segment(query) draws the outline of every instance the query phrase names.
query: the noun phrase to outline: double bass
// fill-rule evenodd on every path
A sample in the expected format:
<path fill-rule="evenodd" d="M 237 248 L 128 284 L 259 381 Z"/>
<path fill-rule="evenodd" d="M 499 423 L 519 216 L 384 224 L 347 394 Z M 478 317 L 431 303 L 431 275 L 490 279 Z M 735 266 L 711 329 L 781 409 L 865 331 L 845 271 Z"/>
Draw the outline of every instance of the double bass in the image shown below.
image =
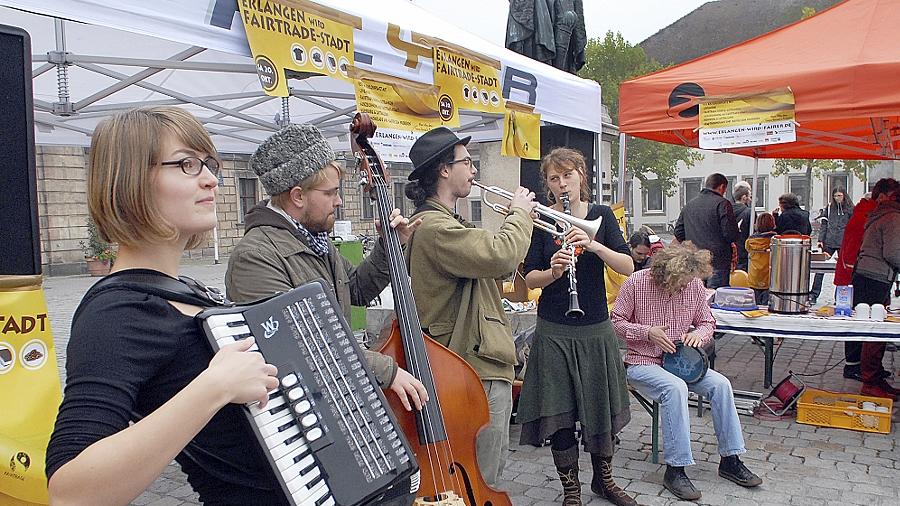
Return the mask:
<path fill-rule="evenodd" d="M 423 334 L 410 284 L 407 266 L 396 230 L 388 226 L 390 214 L 394 208 L 391 197 L 390 184 L 383 162 L 368 141 L 377 129 L 366 113 L 357 113 L 351 124 L 351 146 L 356 158 L 363 184 L 376 201 L 389 263 L 396 316 L 389 336 L 380 351 L 394 358 L 398 364 L 423 383 L 429 398 L 421 411 L 406 411 L 396 396 L 389 396 L 388 400 L 404 433 L 407 437 L 420 465 L 419 487 L 414 504 L 418 506 L 510 506 L 511 502 L 507 494 L 491 487 L 485 482 L 477 465 L 476 435 L 489 421 L 488 402 L 478 375 L 460 356 Z"/>

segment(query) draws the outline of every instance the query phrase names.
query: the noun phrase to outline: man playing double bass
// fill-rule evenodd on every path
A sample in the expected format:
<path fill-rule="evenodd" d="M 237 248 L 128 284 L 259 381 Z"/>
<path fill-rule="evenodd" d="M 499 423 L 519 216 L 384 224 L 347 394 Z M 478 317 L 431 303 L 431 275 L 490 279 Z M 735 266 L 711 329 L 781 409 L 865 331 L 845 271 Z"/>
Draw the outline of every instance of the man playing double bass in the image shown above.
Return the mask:
<path fill-rule="evenodd" d="M 230 256 L 226 276 L 227 297 L 236 302 L 246 303 L 289 290 L 318 278 L 328 280 L 348 320 L 350 316 L 351 305 L 366 305 L 391 281 L 383 241 L 379 240 L 370 255 L 357 268 L 338 253 L 329 237 L 334 221 L 334 211 L 342 205 L 340 190 L 342 171 L 330 146 L 316 127 L 309 125 L 290 125 L 273 135 L 261 144 L 250 160 L 250 165 L 272 198 L 253 207 L 245 217 L 245 234 Z M 421 409 L 428 396 L 424 385 L 395 362 L 393 358 L 364 349 L 365 359 L 373 370 L 379 385 L 394 392 L 406 409 Z M 401 242 L 405 242 L 419 223 L 407 220 L 394 208 L 389 225 L 396 229 Z M 382 504 L 407 504 L 412 498 L 398 497 Z"/>
<path fill-rule="evenodd" d="M 458 199 L 468 196 L 477 171 L 465 146 L 471 137 L 459 138 L 446 127 L 438 127 L 419 138 L 411 148 L 410 158 L 414 166 L 405 194 L 416 204 L 415 220 L 423 220 L 408 244 L 411 285 L 418 306 L 421 325 L 427 334 L 463 358 L 479 374 L 488 402 L 491 423 L 478 436 L 476 446 L 478 465 L 487 485 L 496 486 L 504 466 L 509 443 L 509 423 L 512 407 L 511 389 L 516 358 L 512 334 L 495 280 L 514 271 L 528 250 L 533 226 L 531 214 L 535 206 L 533 193 L 522 187 L 517 189 L 509 205 L 510 211 L 497 233 L 474 227 L 453 212 Z M 447 416 L 466 416 L 458 412 Z"/>

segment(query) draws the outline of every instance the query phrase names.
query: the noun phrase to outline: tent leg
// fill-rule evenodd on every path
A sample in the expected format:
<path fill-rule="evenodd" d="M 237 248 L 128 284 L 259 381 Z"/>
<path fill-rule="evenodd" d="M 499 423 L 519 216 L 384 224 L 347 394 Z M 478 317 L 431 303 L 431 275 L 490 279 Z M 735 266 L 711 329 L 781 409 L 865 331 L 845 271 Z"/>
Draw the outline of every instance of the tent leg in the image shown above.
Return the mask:
<path fill-rule="evenodd" d="M 623 133 L 619 133 L 619 157 L 618 180 L 618 198 L 625 202 L 627 201 L 624 194 L 625 190 L 625 176 L 626 154 L 626 135 Z M 631 210 L 626 209 L 626 213 Z"/>
<path fill-rule="evenodd" d="M 597 132 L 594 139 L 594 158 L 596 162 L 593 185 L 594 187 L 594 202 L 602 203 L 603 191 L 603 169 L 601 156 L 602 152 L 601 146 L 602 134 Z"/>
<path fill-rule="evenodd" d="M 755 219 L 756 215 L 755 210 L 757 206 L 756 204 L 758 197 L 757 193 L 758 185 L 757 179 L 758 181 L 759 158 L 756 156 L 753 157 L 754 162 L 751 198 L 751 216 L 753 219 L 751 223 L 751 233 L 756 232 L 756 221 Z M 767 206 L 765 202 L 763 202 L 763 207 Z"/>

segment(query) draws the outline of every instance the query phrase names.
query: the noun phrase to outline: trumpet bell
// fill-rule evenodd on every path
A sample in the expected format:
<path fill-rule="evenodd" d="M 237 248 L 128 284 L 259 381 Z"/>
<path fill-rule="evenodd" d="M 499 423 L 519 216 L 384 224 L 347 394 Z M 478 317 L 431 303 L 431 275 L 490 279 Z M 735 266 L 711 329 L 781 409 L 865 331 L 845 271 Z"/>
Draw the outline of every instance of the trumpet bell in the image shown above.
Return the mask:
<path fill-rule="evenodd" d="M 536 213 L 549 219 L 563 227 L 562 231 L 557 230 L 555 226 L 540 220 L 534 220 L 534 226 L 549 233 L 554 236 L 564 236 L 568 229 L 573 226 L 581 229 L 591 238 L 595 237 L 602 223 L 602 216 L 592 220 L 581 219 L 544 205 L 538 204 L 535 208 Z M 486 194 L 490 193 L 511 200 L 513 193 L 499 187 L 486 185 L 474 180 L 472 184 L 482 189 L 482 200 L 486 206 L 500 214 L 509 214 L 509 208 L 498 203 L 489 201 Z"/>

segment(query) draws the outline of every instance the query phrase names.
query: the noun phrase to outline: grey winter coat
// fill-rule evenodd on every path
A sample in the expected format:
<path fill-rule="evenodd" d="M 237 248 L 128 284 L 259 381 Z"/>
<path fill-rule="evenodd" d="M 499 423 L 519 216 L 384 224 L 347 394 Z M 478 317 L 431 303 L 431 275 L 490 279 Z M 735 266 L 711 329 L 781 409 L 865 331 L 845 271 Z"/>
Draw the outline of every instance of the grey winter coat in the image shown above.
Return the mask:
<path fill-rule="evenodd" d="M 845 228 L 852 214 L 853 208 L 844 204 L 831 203 L 824 211 L 824 218 L 819 233 L 819 240 L 823 245 L 825 249 L 832 251 L 840 249 L 843 238 Z"/>
<path fill-rule="evenodd" d="M 893 201 L 881 202 L 876 209 L 872 211 L 866 224 L 862 244 L 857 258 L 855 272 L 867 278 L 885 283 L 893 283 L 900 268 L 900 211 L 900 202 Z"/>

